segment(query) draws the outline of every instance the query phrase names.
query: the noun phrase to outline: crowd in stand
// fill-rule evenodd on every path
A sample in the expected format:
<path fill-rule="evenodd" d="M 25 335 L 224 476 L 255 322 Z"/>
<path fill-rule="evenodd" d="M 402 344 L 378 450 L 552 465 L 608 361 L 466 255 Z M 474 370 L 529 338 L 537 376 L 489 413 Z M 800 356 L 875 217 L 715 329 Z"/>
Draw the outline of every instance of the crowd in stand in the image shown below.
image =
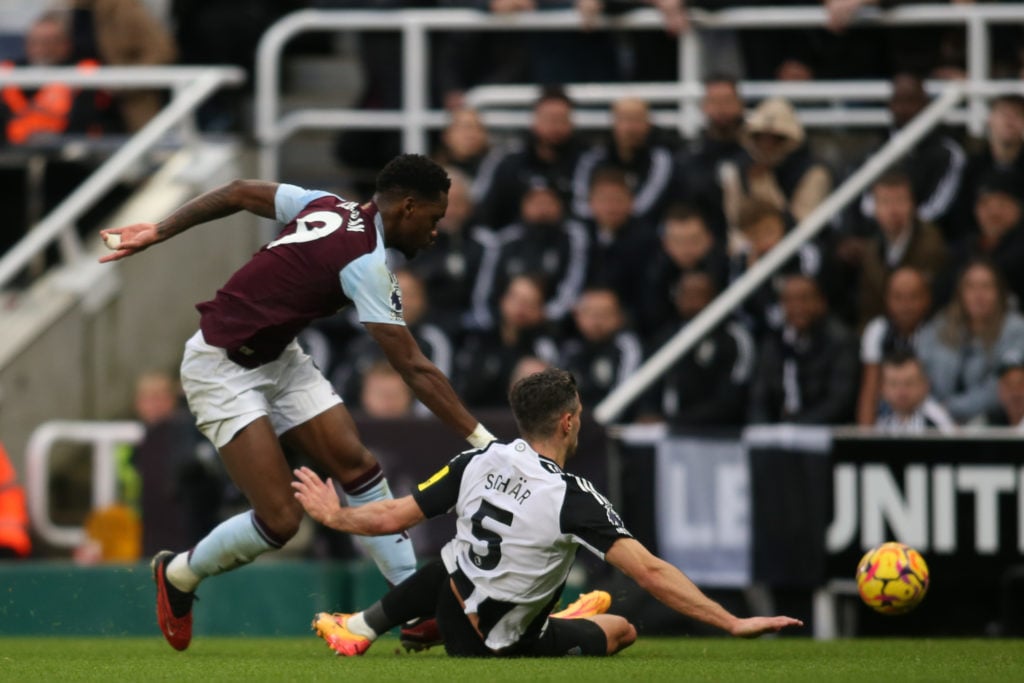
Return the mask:
<path fill-rule="evenodd" d="M 449 207 L 434 249 L 398 266 L 407 323 L 418 341 L 472 407 L 503 407 L 510 378 L 525 367 L 555 364 L 575 372 L 588 405 L 594 405 L 776 245 L 874 150 L 866 147 L 838 164 L 819 155 L 790 102 L 773 97 L 747 111 L 732 77 L 708 76 L 702 103 L 705 125 L 699 137 L 688 141 L 653 125 L 647 102 L 626 97 L 611 104 L 611 130 L 589 138 L 573 128 L 574 104 L 559 87 L 547 88 L 533 107 L 531 128 L 510 145 L 497 143 L 476 112 L 461 106 L 463 89 L 492 80 L 569 81 L 675 78 L 673 32 L 687 28 L 684 4 L 658 0 L 668 30 L 649 41 L 612 33 L 492 35 L 459 34 L 437 42 L 435 101 L 451 106 L 451 118 L 434 154 L 452 176 Z M 753 422 L 912 425 L 1017 424 L 1024 330 L 1018 307 L 1024 299 L 1024 96 L 993 98 L 985 139 L 971 140 L 941 128 L 928 135 L 748 298 L 732 316 L 693 348 L 624 417 L 695 427 L 737 426 Z M 26 42 L 27 64 L 154 63 L 251 63 L 251 49 L 265 27 L 284 12 L 304 6 L 395 8 L 406 2 L 283 2 L 239 3 L 173 2 L 174 34 L 145 12 L 139 0 L 70 1 L 30 25 Z M 955 77 L 964 57 L 950 31 L 934 30 L 935 41 L 891 41 L 870 60 L 850 60 L 871 32 L 844 31 L 859 1 L 829 2 L 830 26 L 781 35 L 757 30 L 742 34 L 738 49 L 745 77 L 785 79 L 886 75 L 892 78 L 892 133 L 909 123 L 928 103 L 921 75 Z M 376 410 L 366 387 L 386 387 L 389 379 L 357 326 L 342 316 L 310 330 L 304 340 L 350 405 Z M 134 131 L 155 111 L 153 93 L 137 93 L 109 102 L 95 93 L 69 99 L 63 132 Z M 361 38 L 370 85 L 362 106 L 397 106 L 399 50 L 374 33 Z M 493 0 L 426 4 L 481 7 L 497 13 L 577 5 L 585 19 L 633 4 Z M 347 167 L 358 166 L 368 146 L 376 155 L 393 152 L 361 132 L 339 140 L 339 160 Z M 26 123 L 18 114 L 18 92 L 8 86 L 0 109 L 9 144 Z M 1019 73 L 1021 61 L 1017 43 L 996 41 L 995 73 Z M 912 405 L 893 397 L 900 371 L 923 386 Z M 421 411 L 409 395 L 392 395 L 378 412 L 390 414 Z M 205 124 L 231 126 L 230 110 L 214 108 Z M 577 58 L 587 55 L 615 55 L 613 62 Z M 69 114 L 76 106 L 87 114 L 85 124 Z M 493 73 L 512 65 L 516 74 Z"/>
<path fill-rule="evenodd" d="M 560 88 L 547 88 L 534 105 L 531 129 L 511 146 L 492 145 L 477 113 L 467 109 L 456 110 L 435 154 L 453 177 L 450 206 L 434 249 L 400 266 L 402 290 L 412 294 L 405 315 L 414 334 L 472 407 L 501 407 L 518 363 L 554 364 L 575 372 L 586 404 L 594 405 L 774 247 L 844 179 L 844 171 L 818 157 L 789 102 L 767 99 L 746 114 L 733 80 L 715 76 L 707 82 L 703 106 L 708 125 L 698 140 L 682 141 L 652 125 L 647 104 L 629 97 L 611 105 L 612 127 L 602 139 L 588 140 L 573 128 L 573 104 Z M 1023 300 L 1024 96 L 1008 95 L 993 99 L 985 140 L 963 140 L 942 128 L 927 136 L 761 286 L 728 318 L 674 365 L 628 412 L 626 419 L 661 420 L 686 428 L 736 427 L 751 423 L 862 424 L 901 430 L 1020 423 L 1024 364 L 1024 321 L 1017 309 Z M 359 407 L 361 394 L 351 385 L 360 363 L 373 364 L 352 328 L 334 321 L 310 334 L 311 345 L 352 406 Z M 890 107 L 895 132 L 929 103 L 920 77 L 904 72 L 894 76 Z"/>

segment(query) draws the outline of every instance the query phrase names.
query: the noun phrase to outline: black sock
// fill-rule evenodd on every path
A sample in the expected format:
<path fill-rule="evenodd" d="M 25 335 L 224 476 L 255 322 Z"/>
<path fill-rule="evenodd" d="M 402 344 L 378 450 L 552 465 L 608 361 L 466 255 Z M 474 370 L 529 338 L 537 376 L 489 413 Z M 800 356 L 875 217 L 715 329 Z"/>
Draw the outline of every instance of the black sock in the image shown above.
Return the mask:
<path fill-rule="evenodd" d="M 437 560 L 422 567 L 413 575 L 393 588 L 379 601 L 364 611 L 363 616 L 368 626 L 380 635 L 395 627 L 417 618 L 434 616 L 438 592 L 449 577 L 441 560 Z"/>

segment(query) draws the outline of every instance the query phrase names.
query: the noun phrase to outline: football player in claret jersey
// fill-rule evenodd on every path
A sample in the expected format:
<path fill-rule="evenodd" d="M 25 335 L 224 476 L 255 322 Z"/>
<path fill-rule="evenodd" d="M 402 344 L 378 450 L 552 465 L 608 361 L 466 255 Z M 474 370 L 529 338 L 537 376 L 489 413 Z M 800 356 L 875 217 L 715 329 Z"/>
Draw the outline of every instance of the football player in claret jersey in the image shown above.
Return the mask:
<path fill-rule="evenodd" d="M 362 323 L 421 402 L 475 447 L 483 447 L 495 438 L 465 409 L 444 375 L 424 356 L 404 324 L 399 286 L 385 259 L 385 247 L 397 248 L 410 258 L 435 240 L 437 223 L 446 212 L 449 178 L 440 166 L 420 155 L 400 155 L 379 172 L 373 200 L 361 204 L 324 192 L 257 180 L 237 180 L 189 201 L 159 223 L 141 223 L 100 232 L 121 237 L 118 249 L 99 260 L 107 262 L 131 256 L 196 225 L 244 210 L 285 224 L 277 238 L 264 246 L 210 300 L 199 304 L 200 330 L 187 342 L 181 369 L 182 385 L 199 429 L 215 444 L 232 479 L 246 495 L 253 510 L 228 519 L 187 552 L 162 551 L 153 558 L 159 626 L 173 648 L 183 651 L 190 642 L 194 593 L 201 580 L 251 562 L 262 553 L 281 547 L 298 529 L 303 510 L 290 491 L 291 474 L 282 449 L 283 444 L 312 458 L 340 485 L 350 506 L 392 498 L 379 464 L 360 441 L 355 424 L 332 387 L 294 340 L 297 333 L 316 318 L 328 316 L 352 303 Z M 391 583 L 398 584 L 416 571 L 416 559 L 408 538 L 399 534 L 358 540 Z M 437 643 L 427 627 L 406 630 L 407 639 Z"/>
<path fill-rule="evenodd" d="M 600 590 L 587 595 L 567 610 L 552 615 L 580 544 L 618 568 L 664 603 L 683 614 L 718 627 L 736 636 L 753 637 L 803 623 L 787 616 L 738 618 L 703 594 L 679 569 L 654 556 L 630 534 L 610 503 L 590 482 L 562 470 L 577 447 L 582 407 L 572 374 L 553 367 L 520 380 L 510 391 L 510 401 L 522 438 L 508 443 L 496 443 L 458 455 L 408 497 L 342 509 L 330 481 L 321 481 L 309 468 L 296 469 L 295 495 L 311 516 L 329 527 L 356 534 L 393 534 L 407 529 L 426 518 L 454 511 L 457 516 L 456 535 L 442 550 L 441 559 L 425 566 L 368 609 L 355 615 L 319 613 L 313 627 L 337 654 L 362 655 L 377 636 L 409 619 L 436 614 L 448 653 L 455 656 L 545 656 L 613 654 L 635 642 L 636 630 L 624 617 L 606 614 L 611 598 Z"/>

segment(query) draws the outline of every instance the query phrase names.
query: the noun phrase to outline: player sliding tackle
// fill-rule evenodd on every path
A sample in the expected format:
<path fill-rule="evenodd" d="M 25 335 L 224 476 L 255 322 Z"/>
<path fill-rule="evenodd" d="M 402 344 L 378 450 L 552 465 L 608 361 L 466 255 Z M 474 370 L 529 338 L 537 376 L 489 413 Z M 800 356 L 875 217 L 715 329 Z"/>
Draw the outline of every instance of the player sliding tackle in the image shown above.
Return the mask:
<path fill-rule="evenodd" d="M 404 324 L 399 287 L 385 260 L 385 247 L 397 248 L 410 258 L 434 242 L 437 222 L 445 214 L 450 181 L 442 168 L 419 154 L 396 157 L 380 172 L 372 201 L 361 204 L 324 192 L 256 180 L 239 180 L 208 192 L 180 207 L 163 221 L 101 231 L 104 241 L 115 251 L 99 260 L 107 262 L 131 256 L 194 226 L 244 210 L 285 224 L 280 234 L 231 277 L 210 301 L 199 304 L 200 330 L 187 343 L 181 369 L 182 385 L 201 432 L 216 446 L 231 477 L 247 497 L 253 509 L 221 523 L 191 550 L 177 553 L 162 551 L 153 558 L 159 627 L 170 644 L 181 651 L 190 644 L 194 593 L 201 580 L 251 562 L 260 554 L 279 548 L 297 532 L 303 511 L 288 488 L 292 477 L 281 445 L 310 456 L 340 484 L 350 506 L 392 499 L 380 465 L 360 441 L 356 426 L 337 394 L 294 339 L 308 323 L 354 303 L 359 319 L 418 398 L 473 446 L 483 447 L 494 438 L 463 406 L 443 374 L 425 357 Z M 417 562 L 407 536 L 358 539 L 389 581 L 395 585 L 414 574 Z M 403 641 L 412 647 L 437 643 L 436 628 L 429 622 L 403 629 Z"/>
<path fill-rule="evenodd" d="M 636 629 L 622 616 L 602 614 L 608 607 L 607 594 L 588 594 L 570 613 L 551 614 L 581 544 L 634 579 L 659 600 L 684 615 L 718 627 L 737 637 L 753 637 L 803 623 L 786 616 L 738 618 L 702 593 L 679 569 L 656 557 L 630 535 L 607 499 L 587 481 L 562 470 L 577 448 L 582 408 L 573 376 L 563 370 L 549 369 L 521 380 L 511 389 L 510 402 L 522 439 L 461 453 L 408 497 L 343 509 L 329 480 L 324 482 L 306 467 L 295 471 L 295 496 L 311 517 L 332 528 L 357 535 L 398 534 L 425 519 L 453 510 L 457 514 L 456 535 L 442 550 L 441 559 L 425 566 L 368 609 L 353 615 L 319 613 L 313 627 L 339 655 L 362 655 L 377 636 L 410 619 L 435 614 L 450 656 L 560 656 L 570 654 L 603 655 L 616 653 L 636 641 Z"/>

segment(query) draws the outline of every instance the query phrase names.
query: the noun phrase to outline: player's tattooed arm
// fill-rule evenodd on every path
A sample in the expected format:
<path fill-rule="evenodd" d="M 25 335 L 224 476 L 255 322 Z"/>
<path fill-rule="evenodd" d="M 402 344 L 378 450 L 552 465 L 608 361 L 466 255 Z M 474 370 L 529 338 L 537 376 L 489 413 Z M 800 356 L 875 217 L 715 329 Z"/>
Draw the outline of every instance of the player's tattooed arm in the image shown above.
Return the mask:
<path fill-rule="evenodd" d="M 140 223 L 100 231 L 101 236 L 114 251 L 101 257 L 98 261 L 105 263 L 129 257 L 196 225 L 236 213 L 243 210 L 267 218 L 276 218 L 275 199 L 278 184 L 259 180 L 237 180 L 209 191 L 184 204 L 159 223 Z"/>
<path fill-rule="evenodd" d="M 165 240 L 196 225 L 227 216 L 242 210 L 248 211 L 265 218 L 275 218 L 275 196 L 278 184 L 259 180 L 236 180 L 205 193 L 181 206 L 169 216 L 157 224 L 157 235 L 159 240 Z"/>

